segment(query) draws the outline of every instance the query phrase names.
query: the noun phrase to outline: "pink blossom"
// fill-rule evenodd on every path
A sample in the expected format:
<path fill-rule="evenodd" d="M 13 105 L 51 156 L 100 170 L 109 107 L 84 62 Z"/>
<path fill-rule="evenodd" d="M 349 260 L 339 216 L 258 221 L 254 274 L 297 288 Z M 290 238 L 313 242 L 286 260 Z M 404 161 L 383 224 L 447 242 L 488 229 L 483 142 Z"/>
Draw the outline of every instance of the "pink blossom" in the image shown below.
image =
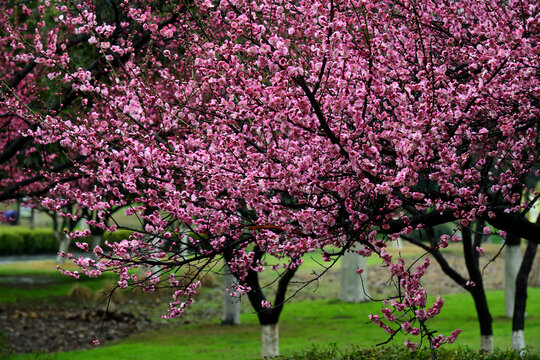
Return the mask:
<path fill-rule="evenodd" d="M 440 347 L 444 342 L 445 340 L 443 335 L 439 334 L 439 335 L 433 338 L 432 341 L 432 345 L 434 349 L 436 349 Z"/>
<path fill-rule="evenodd" d="M 446 343 L 451 344 L 456 340 L 458 336 L 462 331 L 461 329 L 455 329 L 451 334 L 451 335 L 445 338 Z"/>
<path fill-rule="evenodd" d="M 407 338 L 404 343 L 404 344 L 410 352 L 414 352 L 416 349 L 418 345 L 418 343 L 410 342 Z"/>

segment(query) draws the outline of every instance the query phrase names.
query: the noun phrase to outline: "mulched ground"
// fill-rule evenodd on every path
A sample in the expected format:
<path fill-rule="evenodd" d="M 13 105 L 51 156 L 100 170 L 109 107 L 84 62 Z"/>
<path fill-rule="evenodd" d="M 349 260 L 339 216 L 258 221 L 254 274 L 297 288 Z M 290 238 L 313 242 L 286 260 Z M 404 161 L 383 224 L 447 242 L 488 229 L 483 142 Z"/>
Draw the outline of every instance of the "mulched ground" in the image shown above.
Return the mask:
<path fill-rule="evenodd" d="M 92 340 L 99 336 L 104 342 L 116 339 L 122 338 L 132 333 L 157 327 L 163 325 L 151 321 L 142 313 L 137 313 L 122 311 L 111 311 L 107 313 L 101 308 L 92 310 L 79 308 L 71 304 L 33 303 L 35 304 L 0 304 L 0 318 L 1 330 L 6 338 L 2 347 L 15 353 L 32 352 L 53 352 L 92 347 Z"/>

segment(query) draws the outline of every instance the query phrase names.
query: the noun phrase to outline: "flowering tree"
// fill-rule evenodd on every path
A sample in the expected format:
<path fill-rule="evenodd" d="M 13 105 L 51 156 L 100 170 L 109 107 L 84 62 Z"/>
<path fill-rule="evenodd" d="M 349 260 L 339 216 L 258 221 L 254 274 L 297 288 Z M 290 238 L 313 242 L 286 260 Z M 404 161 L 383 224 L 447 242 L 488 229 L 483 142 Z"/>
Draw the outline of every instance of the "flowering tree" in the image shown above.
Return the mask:
<path fill-rule="evenodd" d="M 372 320 L 391 335 L 403 331 L 412 339 L 419 336 L 435 348 L 456 338 L 458 331 L 447 337 L 429 332 L 426 322 L 442 309 L 441 297 L 427 310 L 426 295 L 419 280 L 430 264 L 427 260 L 412 273 L 402 259 L 395 260 L 385 251 L 386 242 L 419 228 L 458 220 L 465 228 L 477 218 L 536 243 L 540 240 L 540 226 L 527 220 L 522 213 L 538 198 L 520 202 L 526 176 L 538 176 L 539 85 L 538 66 L 539 9 L 536 1 L 342 1 L 206 1 L 165 4 L 141 1 L 109 2 L 108 12 L 97 9 L 93 3 L 45 2 L 34 9 L 5 9 L 3 13 L 2 45 L 7 56 L 8 75 L 16 81 L 4 84 L 1 108 L 24 122 L 6 141 L 0 163 L 14 168 L 29 143 L 59 146 L 82 156 L 85 161 L 69 160 L 70 175 L 85 176 L 101 186 L 88 192 L 59 176 L 46 185 L 91 209 L 128 206 L 127 213 L 145 220 L 145 231 L 136 233 L 107 252 L 98 247 L 93 250 L 100 260 L 76 259 L 83 272 L 96 277 L 109 268 L 119 273 L 119 287 L 142 286 L 151 291 L 167 273 L 169 286 L 178 287 L 167 317 L 179 316 L 192 301 L 199 283 L 182 286 L 169 271 L 191 264 L 208 265 L 228 253 L 228 265 L 241 281 L 235 290 L 253 295 L 258 289 L 249 286 L 250 273 L 263 270 L 258 251 L 278 258 L 284 275 L 294 271 L 305 254 L 320 248 L 328 262 L 358 244 L 363 255 L 379 254 L 403 290 Z M 57 90 L 58 105 L 42 110 L 21 94 L 23 81 Z M 129 273 L 129 268 L 154 265 L 147 282 Z M 187 247 L 174 247 L 183 227 L 192 233 Z M 39 18 L 33 27 L 20 20 L 20 13 Z M 90 62 L 79 61 L 81 50 L 95 58 Z M 439 238 L 441 247 L 461 238 Z M 45 5 L 55 7 L 54 15 L 46 17 Z M 58 198 L 47 198 L 42 200 L 53 207 Z M 406 340 L 407 347 L 414 349 L 418 340 Z M 146 232 L 158 241 L 142 241 Z M 92 225 L 114 230 L 97 220 Z M 87 157 L 92 158 L 94 166 L 86 166 Z M 265 299 L 257 306 L 269 306 Z"/>

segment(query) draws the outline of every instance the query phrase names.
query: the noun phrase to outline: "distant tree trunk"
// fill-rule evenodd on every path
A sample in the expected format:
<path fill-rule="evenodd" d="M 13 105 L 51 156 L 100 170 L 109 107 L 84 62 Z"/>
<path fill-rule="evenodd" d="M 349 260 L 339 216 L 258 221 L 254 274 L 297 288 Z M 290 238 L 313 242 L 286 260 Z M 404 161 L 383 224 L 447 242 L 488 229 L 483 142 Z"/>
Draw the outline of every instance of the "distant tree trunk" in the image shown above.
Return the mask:
<path fill-rule="evenodd" d="M 61 255 L 64 253 L 65 255 L 68 251 L 71 240 L 71 239 L 67 237 L 63 231 L 55 230 L 53 231 L 54 235 L 59 242 L 59 250 L 56 259 L 57 264 L 62 264 L 66 261 L 66 257 Z"/>
<path fill-rule="evenodd" d="M 20 225 L 21 211 L 21 202 L 22 201 L 18 200 L 16 202 L 16 208 L 17 214 L 15 222 L 15 225 Z"/>
<path fill-rule="evenodd" d="M 35 209 L 33 206 L 30 210 L 29 227 L 30 229 L 34 229 L 36 220 L 35 217 Z"/>
<path fill-rule="evenodd" d="M 233 285 L 238 284 L 238 282 L 235 276 L 232 272 L 227 262 L 225 260 L 224 271 L 224 287 L 230 291 L 226 290 L 224 296 L 224 308 L 221 323 L 223 325 L 236 325 L 240 324 L 240 309 L 241 305 L 239 296 L 230 296 L 228 291 L 232 292 L 234 288 Z"/>
<path fill-rule="evenodd" d="M 66 258 L 61 256 L 62 253 L 67 253 L 72 239 L 66 236 L 66 231 L 70 233 L 73 232 L 79 220 L 74 220 L 71 218 L 66 217 L 62 217 L 62 224 L 63 225 L 59 226 L 56 212 L 51 215 L 53 222 L 53 231 L 54 235 L 59 242 L 59 249 L 58 254 L 56 260 L 57 264 L 63 264 Z M 73 205 L 69 205 L 65 209 L 66 213 L 71 213 L 73 209 Z"/>
<path fill-rule="evenodd" d="M 90 251 L 93 251 L 96 247 L 101 246 L 103 237 L 102 234 L 93 234 L 92 237 L 92 241 Z M 95 258 L 95 254 L 93 253 L 91 253 L 91 257 Z"/>
<path fill-rule="evenodd" d="M 355 251 L 349 252 L 347 251 L 342 257 L 340 281 L 339 299 L 346 302 L 364 302 L 369 301 L 368 293 L 367 274 L 367 265 L 365 257 L 358 255 Z M 356 271 L 359 269 L 364 269 L 364 272 L 360 276 Z"/>
<path fill-rule="evenodd" d="M 105 232 L 103 229 L 93 226 L 88 226 L 87 222 L 85 220 L 84 222 L 84 226 L 89 228 L 90 232 L 91 230 L 92 237 L 90 249 L 91 253 L 97 246 L 102 246 L 103 236 Z M 95 258 L 95 254 L 90 254 L 91 257 Z M 107 224 L 106 220 L 105 219 L 105 224 Z"/>
<path fill-rule="evenodd" d="M 53 233 L 55 237 L 59 243 L 59 248 L 58 253 L 56 259 L 56 264 L 62 264 L 66 261 L 66 257 L 61 255 L 68 252 L 70 241 L 70 239 L 66 237 L 63 230 L 63 226 L 59 226 L 58 221 L 57 215 L 58 214 L 54 213 L 51 215 L 53 223 Z M 65 221 L 64 219 L 61 224 L 64 225 Z"/>
<path fill-rule="evenodd" d="M 534 260 L 537 250 L 538 244 L 528 241 L 527 247 L 516 278 L 515 287 L 515 299 L 513 315 L 512 330 L 512 347 L 521 353 L 525 351 L 525 340 L 524 335 L 525 319 L 525 315 L 527 295 L 528 278 L 533 265 Z M 537 216 L 536 224 L 540 223 L 540 216 Z"/>
<path fill-rule="evenodd" d="M 506 241 L 505 258 L 505 314 L 507 318 L 512 318 L 514 311 L 514 300 L 516 292 L 516 278 L 522 262 L 521 246 L 521 238 L 509 234 Z"/>

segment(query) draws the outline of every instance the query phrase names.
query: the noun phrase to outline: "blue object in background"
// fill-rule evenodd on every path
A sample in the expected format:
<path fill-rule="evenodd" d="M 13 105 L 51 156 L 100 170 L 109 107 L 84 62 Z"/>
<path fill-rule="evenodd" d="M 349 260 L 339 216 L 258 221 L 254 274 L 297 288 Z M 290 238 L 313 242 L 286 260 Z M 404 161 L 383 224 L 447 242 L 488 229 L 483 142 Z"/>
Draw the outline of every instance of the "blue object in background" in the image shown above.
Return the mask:
<path fill-rule="evenodd" d="M 12 225 L 16 225 L 18 221 L 18 215 L 19 215 L 17 210 L 7 210 L 3 212 L 3 213 L 4 218 L 6 219 L 8 223 Z"/>

